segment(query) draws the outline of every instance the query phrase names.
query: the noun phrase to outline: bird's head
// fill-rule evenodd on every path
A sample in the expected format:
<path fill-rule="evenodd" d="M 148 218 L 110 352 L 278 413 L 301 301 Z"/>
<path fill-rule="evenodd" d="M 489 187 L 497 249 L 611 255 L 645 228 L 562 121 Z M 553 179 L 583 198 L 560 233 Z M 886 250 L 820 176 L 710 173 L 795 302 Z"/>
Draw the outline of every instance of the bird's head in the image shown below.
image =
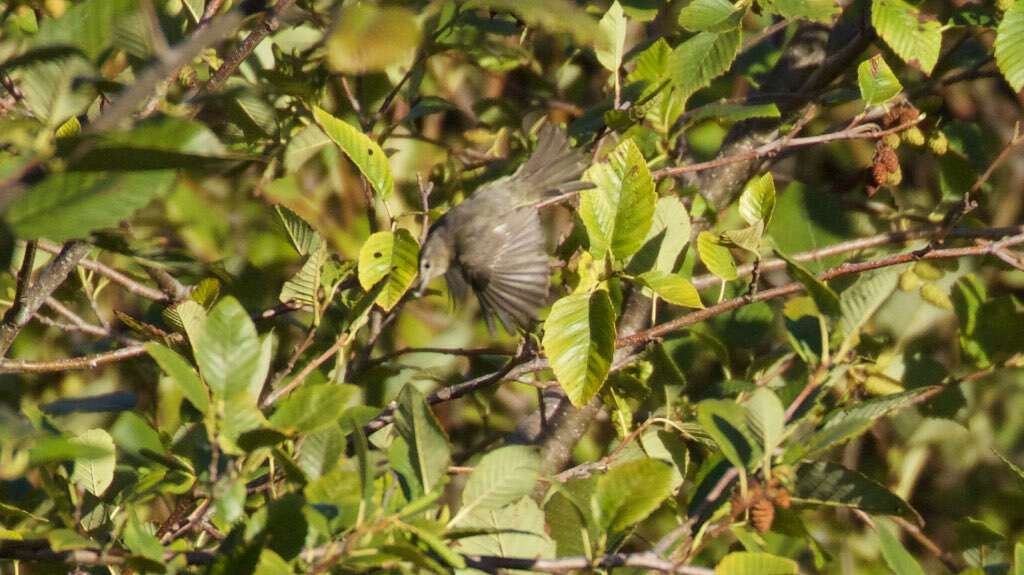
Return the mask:
<path fill-rule="evenodd" d="M 436 226 L 431 231 L 426 240 L 420 254 L 419 267 L 419 282 L 417 295 L 422 295 L 431 281 L 447 272 L 452 258 L 452 238 L 445 226 Z"/>

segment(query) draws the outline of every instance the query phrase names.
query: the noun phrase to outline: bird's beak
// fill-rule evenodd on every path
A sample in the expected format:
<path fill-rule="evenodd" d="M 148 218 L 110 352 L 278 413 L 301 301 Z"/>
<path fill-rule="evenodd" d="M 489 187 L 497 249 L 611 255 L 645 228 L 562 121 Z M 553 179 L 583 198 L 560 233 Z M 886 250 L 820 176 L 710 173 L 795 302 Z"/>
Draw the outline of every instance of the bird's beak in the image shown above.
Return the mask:
<path fill-rule="evenodd" d="M 416 288 L 413 293 L 414 297 L 418 298 L 423 297 L 426 291 L 427 284 L 430 281 L 423 277 L 421 274 L 418 278 L 418 283 Z"/>

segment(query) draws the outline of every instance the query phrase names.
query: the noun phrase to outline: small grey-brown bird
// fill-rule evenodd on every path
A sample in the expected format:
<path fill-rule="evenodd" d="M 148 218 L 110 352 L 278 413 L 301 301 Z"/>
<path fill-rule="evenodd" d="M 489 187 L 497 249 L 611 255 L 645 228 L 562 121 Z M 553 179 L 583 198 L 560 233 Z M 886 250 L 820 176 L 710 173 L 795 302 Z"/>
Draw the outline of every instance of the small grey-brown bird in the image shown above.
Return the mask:
<path fill-rule="evenodd" d="M 470 288 L 480 301 L 489 330 L 494 333 L 494 317 L 511 334 L 516 327 L 526 329 L 546 303 L 550 274 L 545 244 L 545 236 L 536 206 L 540 200 L 591 186 L 578 180 L 589 162 L 582 153 L 570 147 L 566 133 L 546 122 L 539 130 L 536 149 L 525 163 L 512 174 L 481 186 L 469 198 L 450 210 L 431 227 L 421 253 L 419 269 L 421 294 L 433 278 L 444 275 L 453 301 L 462 301 Z"/>

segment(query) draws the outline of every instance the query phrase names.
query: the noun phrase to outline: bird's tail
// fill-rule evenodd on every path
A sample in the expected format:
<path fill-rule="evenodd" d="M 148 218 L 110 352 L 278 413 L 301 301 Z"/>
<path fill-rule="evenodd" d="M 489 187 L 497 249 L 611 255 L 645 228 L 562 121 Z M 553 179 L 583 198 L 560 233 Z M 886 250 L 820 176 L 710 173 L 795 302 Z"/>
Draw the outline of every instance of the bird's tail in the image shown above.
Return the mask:
<path fill-rule="evenodd" d="M 538 200 L 591 186 L 578 180 L 589 164 L 589 158 L 580 151 L 571 147 L 566 134 L 563 130 L 550 123 L 544 123 L 538 132 L 538 143 L 532 155 L 512 176 L 515 183 L 522 186 L 527 192 L 529 199 Z"/>

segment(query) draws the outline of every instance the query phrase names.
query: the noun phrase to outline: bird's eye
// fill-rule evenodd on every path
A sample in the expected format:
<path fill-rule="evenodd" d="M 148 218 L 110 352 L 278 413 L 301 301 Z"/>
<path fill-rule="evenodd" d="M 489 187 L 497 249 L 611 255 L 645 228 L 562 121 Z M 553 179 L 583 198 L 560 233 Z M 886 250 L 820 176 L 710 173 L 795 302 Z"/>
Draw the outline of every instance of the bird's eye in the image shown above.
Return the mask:
<path fill-rule="evenodd" d="M 429 263 L 425 263 L 423 267 L 425 268 L 423 269 L 429 269 L 431 268 L 431 264 L 428 262 Z"/>

